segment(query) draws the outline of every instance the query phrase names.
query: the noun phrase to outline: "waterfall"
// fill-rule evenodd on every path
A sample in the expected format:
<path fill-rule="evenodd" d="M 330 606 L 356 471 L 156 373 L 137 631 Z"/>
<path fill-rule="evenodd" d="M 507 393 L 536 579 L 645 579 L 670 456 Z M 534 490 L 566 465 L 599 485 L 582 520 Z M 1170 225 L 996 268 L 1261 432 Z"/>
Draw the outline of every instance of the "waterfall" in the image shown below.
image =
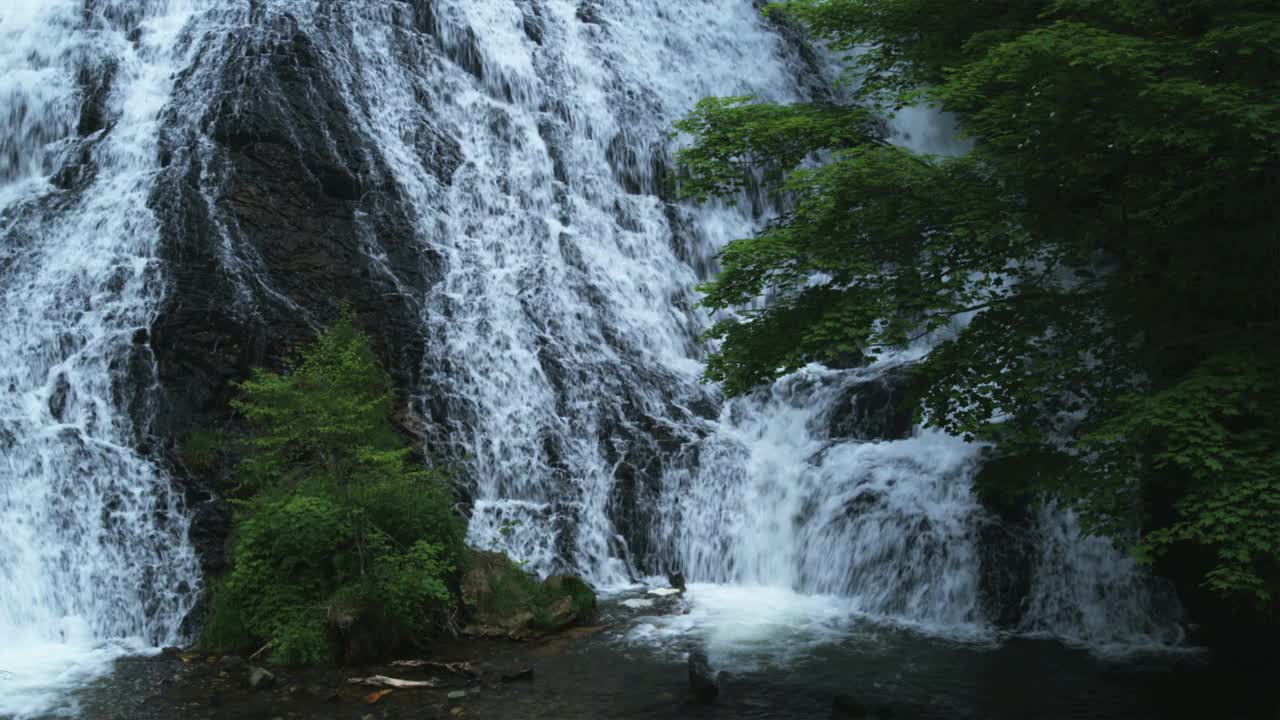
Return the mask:
<path fill-rule="evenodd" d="M 0 400 L 0 667 L 17 675 L 0 692 L 0 715 L 36 712 L 53 697 L 21 678 L 44 675 L 63 687 L 94 673 L 114 654 L 175 641 L 199 582 L 189 520 L 152 443 L 214 402 L 228 381 L 305 339 L 345 297 L 363 312 L 408 389 L 431 458 L 450 467 L 466 490 L 472 544 L 505 549 L 541 573 L 579 571 L 601 587 L 616 587 L 677 567 L 696 581 L 842 599 L 844 610 L 947 629 L 990 626 L 992 537 L 1030 568 L 1004 595 L 1017 595 L 1016 627 L 1093 643 L 1161 637 L 1168 625 L 1133 565 L 1104 542 L 1080 538 L 1069 515 L 1049 509 L 1016 533 L 988 515 L 968 492 L 978 448 L 911 425 L 895 408 L 898 389 L 920 347 L 860 369 L 808 368 L 752 395 L 728 402 L 700 379 L 707 323 L 692 287 L 713 275 L 717 249 L 760 228 L 772 211 L 757 198 L 697 207 L 675 201 L 666 180 L 677 144 L 669 128 L 705 95 L 747 95 L 788 103 L 829 94 L 830 64 L 747 0 L 15 0 L 0 9 L 0 342 L 6 391 Z M 952 148 L 946 124 L 922 110 L 892 126 L 894 140 L 933 152 Z"/>
<path fill-rule="evenodd" d="M 444 48 L 465 67 L 428 91 L 461 140 L 463 163 L 432 215 L 432 246 L 444 255 L 444 278 L 431 292 L 423 315 L 431 329 L 425 360 L 426 394 L 475 487 L 471 542 L 506 550 L 543 573 L 574 569 L 607 587 L 676 567 L 695 581 L 774 587 L 840 597 L 849 610 L 947 629 L 991 624 L 997 601 L 1014 604 L 1015 627 L 1093 643 L 1164 640 L 1176 635 L 1176 625 L 1157 610 L 1142 572 L 1104 540 L 1081 538 L 1067 515 L 1047 512 L 1023 532 L 1028 592 L 995 600 L 988 565 L 1010 554 L 992 546 L 998 521 L 981 508 L 969 490 L 980 448 L 938 433 L 902 427 L 860 433 L 837 430 L 842 409 L 889 381 L 927 348 L 920 347 L 860 370 L 806 369 L 748 398 L 726 403 L 697 379 L 701 369 L 697 334 L 708 323 L 688 288 L 711 273 L 716 249 L 758 227 L 769 211 L 754 203 L 696 208 L 672 203 L 658 180 L 674 149 L 665 132 L 700 96 L 748 94 L 780 102 L 815 96 L 830 70 L 763 20 L 749 2 L 616 2 L 439 2 L 434 5 Z M 926 153 L 964 152 L 951 120 L 924 109 L 909 109 L 891 124 L 891 139 Z M 1045 594 L 1064 585 L 1108 585 L 1110 591 Z M 393 98 L 398 86 L 423 91 L 402 80 L 382 85 Z"/>
<path fill-rule="evenodd" d="M 162 469 L 143 454 L 154 379 L 146 335 L 165 282 L 154 254 L 157 228 L 145 203 L 156 168 L 155 136 L 178 53 L 178 32 L 192 12 L 183 2 L 12 0 L 0 8 L 0 333 L 0 534 L 0 668 L 8 673 L 0 682 L 0 716 L 34 714 L 59 701 L 50 693 L 103 672 L 112 657 L 175 641 L 198 582 L 197 560 L 187 540 L 187 521 Z"/>

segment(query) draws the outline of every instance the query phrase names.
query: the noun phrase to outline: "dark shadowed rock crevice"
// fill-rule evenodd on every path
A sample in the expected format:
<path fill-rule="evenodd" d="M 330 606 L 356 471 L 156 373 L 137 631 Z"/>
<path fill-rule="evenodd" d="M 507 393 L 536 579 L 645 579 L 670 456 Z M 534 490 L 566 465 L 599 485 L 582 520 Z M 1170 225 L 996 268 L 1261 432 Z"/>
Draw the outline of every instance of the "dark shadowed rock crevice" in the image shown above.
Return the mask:
<path fill-rule="evenodd" d="M 834 439 L 871 441 L 903 439 L 910 436 L 915 423 L 916 399 L 911 390 L 913 369 L 909 364 L 887 371 L 879 376 L 853 383 L 844 388 L 831 409 L 827 420 L 829 437 Z"/>

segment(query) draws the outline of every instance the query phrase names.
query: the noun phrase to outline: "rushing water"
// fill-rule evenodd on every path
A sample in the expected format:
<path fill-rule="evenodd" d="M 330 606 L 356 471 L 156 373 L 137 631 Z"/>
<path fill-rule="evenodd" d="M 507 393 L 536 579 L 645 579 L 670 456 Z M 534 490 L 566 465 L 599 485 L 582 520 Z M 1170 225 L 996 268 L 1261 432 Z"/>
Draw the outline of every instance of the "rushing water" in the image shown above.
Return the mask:
<path fill-rule="evenodd" d="M 757 199 L 695 207 L 674 202 L 665 179 L 676 144 L 669 127 L 703 96 L 749 94 L 780 102 L 819 97 L 829 85 L 826 63 L 763 18 L 751 0 L 414 0 L 356 1 L 8 0 L 0 10 L 0 378 L 0 666 L 0 716 L 48 709 L 60 687 L 92 674 L 116 654 L 174 641 L 199 579 L 184 517 L 163 470 L 145 455 L 155 375 L 147 337 L 168 280 L 155 251 L 161 223 L 147 203 L 158 173 L 161 125 L 203 169 L 198 192 L 213 207 L 225 174 L 204 121 L 206 111 L 255 83 L 250 62 L 282 62 L 254 49 L 280 47 L 281 27 L 310 43 L 307 61 L 320 64 L 365 166 L 386 168 L 411 227 L 405 237 L 377 237 L 368 213 L 357 218 L 355 243 L 377 260 L 382 248 L 408 244 L 439 260 L 439 280 L 414 301 L 427 334 L 418 401 L 435 426 L 433 449 L 460 468 L 472 491 L 470 540 L 506 549 L 541 572 L 575 569 L 605 588 L 674 568 L 705 584 L 706 626 L 733 628 L 741 616 L 718 601 L 744 587 L 774 622 L 795 627 L 873 617 L 954 637 L 992 636 L 992 611 L 983 601 L 985 536 L 998 525 L 968 492 L 978 448 L 932 432 L 836 431 L 836 417 L 910 364 L 920 348 L 860 370 L 806 369 L 750 397 L 727 402 L 700 380 L 706 314 L 696 308 L 695 283 L 712 275 L 716 249 L 759 228 L 771 211 Z M 1021 532 L 1030 538 L 1029 579 L 1015 628 L 1091 645 L 1168 643 L 1179 639 L 1175 617 L 1126 558 L 1104 541 L 1082 539 L 1068 514 L 1046 509 Z M 221 270 L 243 284 L 242 299 L 262 292 L 307 315 L 240 245 L 224 242 Z M 892 125 L 894 140 L 931 153 L 957 150 L 949 125 L 927 111 L 912 111 Z M 438 168 L 445 145 L 457 148 L 457 169 Z M 387 261 L 385 285 L 412 294 Z M 240 78 L 221 73 L 238 61 L 251 70 Z"/>
<path fill-rule="evenodd" d="M 191 13 L 182 3 L 96 2 L 69 0 L 10 0 L 0 7 L 0 328 L 0 600 L 0 715 L 22 716 L 57 703 L 56 692 L 105 670 L 114 656 L 174 641 L 198 581 L 195 555 L 187 541 L 187 523 L 161 471 L 139 452 L 141 433 L 133 418 L 145 417 L 152 374 L 145 336 L 164 282 L 154 258 L 156 226 L 144 204 L 156 166 L 154 143 L 159 113 L 167 100 L 177 34 Z M 65 193 L 51 175 L 71 162 L 93 177 L 83 192 Z M 135 26 L 145 30 L 135 43 L 126 36 Z"/>
<path fill-rule="evenodd" d="M 454 180 L 433 246 L 445 254 L 446 275 L 429 300 L 427 318 L 435 333 L 425 362 L 432 390 L 448 396 L 453 431 L 477 491 L 470 536 L 475 542 L 504 548 L 546 573 L 567 566 L 608 587 L 657 570 L 682 569 L 694 580 L 763 586 L 847 599 L 851 610 L 922 624 L 948 634 L 990 623 L 981 603 L 982 528 L 998 522 L 981 509 L 968 489 L 979 448 L 933 432 L 917 431 L 902 439 L 832 436 L 830 418 L 858 385 L 873 382 L 919 355 L 920 348 L 864 370 L 807 369 L 752 397 L 721 404 L 713 389 L 699 383 L 698 331 L 708 322 L 688 289 L 712 270 L 714 252 L 727 241 L 750 233 L 769 213 L 757 202 L 694 209 L 665 202 L 656 174 L 669 164 L 668 128 L 701 96 L 747 94 L 781 102 L 809 97 L 825 82 L 823 63 L 810 62 L 747 2 L 436 3 L 445 43 L 467 41 L 472 69 L 435 89 L 441 111 L 459 131 L 466 163 Z M 1047 511 L 1032 525 L 1031 593 L 1019 627 L 1093 644 L 1169 642 L 1179 637 L 1174 613 L 1164 614 L 1134 564 L 1104 541 L 1082 539 L 1068 516 Z M 963 152 L 950 121 L 926 110 L 909 110 L 891 124 L 891 138 L 923 152 Z M 527 33 L 530 7 L 539 8 L 537 38 Z"/>

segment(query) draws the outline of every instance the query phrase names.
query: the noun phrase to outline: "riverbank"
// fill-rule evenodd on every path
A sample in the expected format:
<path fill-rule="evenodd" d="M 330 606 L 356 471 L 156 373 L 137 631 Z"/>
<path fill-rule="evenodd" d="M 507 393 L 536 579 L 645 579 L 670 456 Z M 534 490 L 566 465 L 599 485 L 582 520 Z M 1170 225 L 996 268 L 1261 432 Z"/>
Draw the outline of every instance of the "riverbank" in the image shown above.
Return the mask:
<path fill-rule="evenodd" d="M 387 665 L 299 670 L 272 668 L 273 686 L 255 690 L 248 685 L 250 663 L 245 660 L 174 652 L 119 661 L 113 674 L 77 694 L 82 717 L 94 720 L 356 720 L 635 718 L 829 718 L 855 715 L 833 715 L 833 700 L 844 695 L 869 708 L 888 707 L 896 720 L 1273 720 L 1278 717 L 1273 688 L 1259 678 L 1222 664 L 1207 653 L 1179 650 L 1103 655 L 1048 639 L 943 636 L 936 632 L 856 617 L 839 624 L 815 615 L 814 600 L 796 597 L 795 614 L 779 613 L 758 590 L 693 585 L 687 613 L 660 614 L 639 596 L 613 598 L 602 605 L 599 625 L 525 641 L 482 639 L 450 641 L 431 648 L 422 656 L 436 663 L 466 662 L 472 672 Z M 691 650 L 706 650 L 716 672 L 722 672 L 720 693 L 710 705 L 697 702 L 690 690 L 686 658 Z M 347 683 L 348 678 L 385 675 L 408 680 L 439 680 L 438 688 L 397 689 L 369 702 L 376 689 Z M 725 592 L 742 602 L 741 612 L 723 613 Z"/>

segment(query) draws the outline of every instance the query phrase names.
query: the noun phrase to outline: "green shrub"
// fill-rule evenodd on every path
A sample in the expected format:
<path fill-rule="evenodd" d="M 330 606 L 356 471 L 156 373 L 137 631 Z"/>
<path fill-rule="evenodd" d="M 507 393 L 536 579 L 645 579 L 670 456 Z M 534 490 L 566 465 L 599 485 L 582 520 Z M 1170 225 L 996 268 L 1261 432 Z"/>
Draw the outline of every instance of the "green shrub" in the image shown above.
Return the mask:
<path fill-rule="evenodd" d="M 202 429 L 195 429 L 185 435 L 179 445 L 179 457 L 184 465 L 189 469 L 197 473 L 206 472 L 214 468 L 222 457 L 225 450 L 226 437 L 220 432 Z"/>
<path fill-rule="evenodd" d="M 311 664 L 333 659 L 345 639 L 348 646 L 383 652 L 429 628 L 434 615 L 453 604 L 448 583 L 463 551 L 463 525 L 451 511 L 452 497 L 441 475 L 410 465 L 411 448 L 391 422 L 390 380 L 378 364 L 366 338 L 345 315 L 307 348 L 288 373 L 257 372 L 240 386 L 234 406 L 254 428 L 240 472 L 243 487 L 253 494 L 242 501 L 233 538 L 232 571 L 213 585 L 210 615 L 201 644 L 213 651 L 237 651 L 267 645 L 272 663 Z"/>

